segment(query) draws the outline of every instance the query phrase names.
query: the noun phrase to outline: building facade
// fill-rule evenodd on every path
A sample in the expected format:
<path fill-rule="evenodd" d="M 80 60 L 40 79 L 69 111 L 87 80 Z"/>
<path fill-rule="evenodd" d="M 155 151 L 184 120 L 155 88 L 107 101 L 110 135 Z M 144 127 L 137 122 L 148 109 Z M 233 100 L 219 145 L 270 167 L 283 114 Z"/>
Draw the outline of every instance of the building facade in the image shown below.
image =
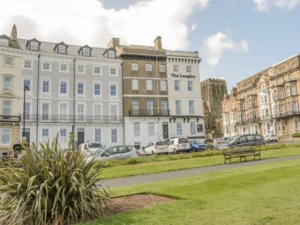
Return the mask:
<path fill-rule="evenodd" d="M 205 125 L 204 118 L 203 101 L 201 95 L 201 88 L 199 84 L 200 78 L 199 65 L 201 61 L 198 55 L 198 52 L 188 52 L 170 51 L 166 51 L 167 57 L 168 86 L 170 116 L 170 137 L 178 137 L 182 136 L 187 137 L 190 139 L 196 139 L 204 141 L 205 137 Z"/>
<path fill-rule="evenodd" d="M 57 43 L 41 42 L 35 39 L 29 40 L 18 39 L 22 50 L 22 84 L 29 87 L 29 91 L 26 91 L 25 118 L 25 135 L 29 143 L 33 142 L 37 143 L 52 140 L 59 132 L 59 144 L 64 149 L 68 144 L 69 137 L 74 133 L 76 143 L 79 144 L 86 142 L 101 142 L 106 145 L 123 143 L 123 121 L 122 114 L 123 110 L 122 97 L 122 79 L 121 60 L 118 59 L 113 49 L 93 48 L 87 46 L 78 46 L 68 45 L 63 42 Z M 23 129 L 23 122 L 21 126 Z"/>
<path fill-rule="evenodd" d="M 238 106 L 237 93 L 237 88 L 233 87 L 230 94 L 224 94 L 224 99 L 222 103 L 222 107 L 223 115 L 222 114 L 223 120 L 223 127 L 224 137 L 230 137 L 234 136 L 239 135 L 239 131 L 237 125 Z"/>
<path fill-rule="evenodd" d="M 119 38 L 113 38 L 108 46 L 116 49 L 118 55 L 123 61 L 122 69 L 123 83 L 124 124 L 125 124 L 126 131 L 124 131 L 124 137 L 125 143 L 138 146 L 147 146 L 150 141 L 164 140 L 169 138 L 169 122 L 168 87 L 166 61 L 166 52 L 162 48 L 160 36 L 155 41 L 154 47 L 150 46 L 140 46 L 132 45 L 128 46 L 120 45 Z"/>
<path fill-rule="evenodd" d="M 204 107 L 206 133 L 207 137 L 211 138 L 218 137 L 222 137 L 223 135 L 223 131 L 222 127 L 224 126 L 219 126 L 219 121 L 222 117 L 222 103 L 224 95 L 227 94 L 227 83 L 225 79 L 220 79 L 210 78 L 201 82 L 201 89 Z"/>
<path fill-rule="evenodd" d="M 13 54 L 13 50 L 18 50 L 20 47 L 17 40 L 17 29 L 15 25 L 12 29 L 10 37 L 3 35 L 0 36 L 0 111 L 0 155 L 5 154 L 12 149 L 10 149 L 13 144 L 18 142 L 20 138 L 20 127 L 22 103 L 20 96 L 22 91 L 21 86 L 22 64 L 22 59 L 20 56 Z"/>

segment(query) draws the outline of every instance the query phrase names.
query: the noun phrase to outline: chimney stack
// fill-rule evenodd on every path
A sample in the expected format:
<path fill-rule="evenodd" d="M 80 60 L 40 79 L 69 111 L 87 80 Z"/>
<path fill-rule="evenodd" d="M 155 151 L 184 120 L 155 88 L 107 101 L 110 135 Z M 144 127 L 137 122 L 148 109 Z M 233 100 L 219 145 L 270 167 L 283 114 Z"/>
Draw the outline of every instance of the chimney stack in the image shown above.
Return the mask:
<path fill-rule="evenodd" d="M 154 45 L 156 50 L 162 50 L 162 45 L 161 36 L 157 36 L 155 40 L 154 41 Z"/>
<path fill-rule="evenodd" d="M 11 41 L 17 41 L 17 28 L 15 24 L 14 24 L 12 28 L 10 37 Z"/>
<path fill-rule="evenodd" d="M 109 43 L 108 42 L 107 48 L 111 48 L 116 49 L 116 47 L 120 45 L 120 39 L 118 38 L 112 38 Z"/>

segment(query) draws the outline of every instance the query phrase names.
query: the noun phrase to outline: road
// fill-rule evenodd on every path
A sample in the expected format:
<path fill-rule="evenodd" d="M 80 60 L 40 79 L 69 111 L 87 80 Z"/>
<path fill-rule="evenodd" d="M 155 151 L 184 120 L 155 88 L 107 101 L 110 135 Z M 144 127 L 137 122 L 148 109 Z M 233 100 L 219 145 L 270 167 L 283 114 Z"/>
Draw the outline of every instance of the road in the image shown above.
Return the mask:
<path fill-rule="evenodd" d="M 240 168 L 249 166 L 265 164 L 269 163 L 276 162 L 291 160 L 300 159 L 300 156 L 289 156 L 291 157 L 286 157 L 270 159 L 260 160 L 256 161 L 252 161 L 241 163 L 227 164 L 207 167 L 197 168 L 191 169 L 166 172 L 155 174 L 151 174 L 119 178 L 104 180 L 104 184 L 110 188 L 114 188 L 133 185 L 149 183 L 150 182 L 154 182 L 174 179 L 179 178 L 208 173 L 222 171 L 235 168 Z"/>

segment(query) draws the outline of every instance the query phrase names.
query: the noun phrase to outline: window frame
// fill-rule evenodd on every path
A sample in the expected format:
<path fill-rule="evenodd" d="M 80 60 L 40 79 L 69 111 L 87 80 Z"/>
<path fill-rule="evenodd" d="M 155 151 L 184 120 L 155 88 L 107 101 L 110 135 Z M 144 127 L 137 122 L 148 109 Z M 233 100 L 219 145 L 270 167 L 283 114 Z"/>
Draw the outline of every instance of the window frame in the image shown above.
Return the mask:
<path fill-rule="evenodd" d="M 62 73 L 69 73 L 69 63 L 65 62 L 59 62 L 59 72 Z M 64 70 L 66 71 L 62 70 L 62 66 L 65 65 L 66 65 L 66 70 Z"/>
<path fill-rule="evenodd" d="M 14 66 L 14 62 L 13 57 L 4 56 L 3 59 L 3 66 L 6 67 L 13 67 Z M 11 64 L 7 64 L 7 60 L 8 60 L 12 63 Z"/>
<path fill-rule="evenodd" d="M 109 67 L 109 76 L 118 76 L 118 71 L 117 67 Z M 113 68 L 115 70 L 115 74 L 112 74 L 111 71 Z"/>
<path fill-rule="evenodd" d="M 77 64 L 76 69 L 76 74 L 86 74 L 86 65 L 82 64 Z M 82 67 L 83 69 L 83 71 L 81 72 L 79 71 L 79 67 Z"/>
<path fill-rule="evenodd" d="M 160 91 L 167 91 L 167 81 L 165 80 L 160 80 Z M 164 89 L 161 87 L 166 87 Z M 164 85 L 161 84 L 165 83 L 164 84 Z"/>
<path fill-rule="evenodd" d="M 52 63 L 49 61 L 42 61 L 41 71 L 50 72 L 52 71 Z M 49 64 L 49 69 L 45 69 L 44 65 L 46 64 Z"/>
<path fill-rule="evenodd" d="M 180 91 L 180 80 L 174 80 L 174 91 Z"/>
<path fill-rule="evenodd" d="M 26 70 L 33 70 L 33 60 L 29 59 L 23 59 L 23 69 Z M 30 62 L 30 68 L 25 66 L 26 64 L 26 62 Z"/>
<path fill-rule="evenodd" d="M 11 140 L 12 142 L 11 138 L 12 140 L 11 133 L 11 129 L 9 128 L 4 127 L 2 128 L 1 129 L 1 144 L 5 146 L 7 146 L 11 145 Z M 8 133 L 8 140 L 7 142 L 3 142 L 4 136 L 5 135 L 7 135 Z M 5 130 L 8 131 L 6 134 Z"/>
<path fill-rule="evenodd" d="M 29 47 L 30 45 L 30 50 L 37 51 L 39 50 L 39 42 L 37 41 L 30 41 Z"/>
<path fill-rule="evenodd" d="M 193 91 L 193 81 L 187 81 L 188 85 L 188 91 Z M 191 85 L 190 86 L 190 84 L 191 84 Z"/>
<path fill-rule="evenodd" d="M 111 128 L 111 133 L 110 131 L 111 137 L 111 143 L 113 144 L 117 144 L 118 142 L 118 129 L 114 128 Z M 115 139 L 116 137 L 115 143 L 113 140 L 113 136 L 115 136 Z M 113 131 L 116 131 L 115 135 L 113 133 Z"/>
<path fill-rule="evenodd" d="M 152 64 L 145 64 L 145 71 L 148 72 L 152 72 L 153 71 L 153 67 Z"/>
<path fill-rule="evenodd" d="M 155 122 L 148 122 L 148 136 L 150 137 L 154 137 L 155 135 Z M 153 132 L 152 129 L 150 132 L 150 128 L 152 127 L 153 128 Z M 151 126 L 150 125 L 151 123 Z"/>
<path fill-rule="evenodd" d="M 147 79 L 146 82 L 146 90 L 149 91 L 153 91 L 153 80 Z"/>
<path fill-rule="evenodd" d="M 62 96 L 68 96 L 68 85 L 69 87 L 68 82 L 67 80 L 60 80 L 59 83 L 59 95 Z M 66 85 L 65 90 L 66 88 L 66 93 L 63 93 L 61 92 L 62 88 L 62 83 L 65 83 Z"/>
<path fill-rule="evenodd" d="M 164 64 L 160 64 L 159 67 L 160 65 L 159 69 L 161 73 L 165 73 L 166 71 L 166 65 Z M 163 68 L 163 69 L 162 70 L 162 68 Z"/>
<path fill-rule="evenodd" d="M 139 90 L 139 80 L 137 79 L 132 79 L 131 83 L 132 89 L 132 90 L 137 91 Z"/>
<path fill-rule="evenodd" d="M 140 126 L 141 126 L 140 122 L 133 122 L 133 131 L 134 137 L 140 137 L 141 135 L 141 131 Z"/>
<path fill-rule="evenodd" d="M 81 81 L 77 81 L 76 90 L 76 95 L 79 96 L 84 96 L 85 94 L 85 82 Z M 82 88 L 79 88 L 79 85 L 82 84 Z M 79 90 L 82 89 L 82 93 L 79 93 Z"/>
<path fill-rule="evenodd" d="M 41 93 L 44 95 L 50 95 L 51 93 L 51 80 L 46 78 L 44 78 L 43 80 L 42 78 L 41 87 Z M 44 82 L 47 81 L 48 83 L 48 92 L 44 92 Z"/>
<path fill-rule="evenodd" d="M 182 122 L 177 122 L 176 125 L 176 134 L 179 136 L 183 135 L 182 134 Z"/>
<path fill-rule="evenodd" d="M 100 75 L 101 77 L 102 73 L 102 66 L 98 65 L 100 66 L 96 65 L 94 65 L 93 68 L 93 75 Z M 99 68 L 99 73 L 96 73 L 95 70 L 97 68 Z"/>
<path fill-rule="evenodd" d="M 137 67 L 139 67 L 138 64 L 139 63 L 131 63 L 131 70 L 134 71 L 138 71 L 139 68 Z"/>
<path fill-rule="evenodd" d="M 110 83 L 109 86 L 109 96 L 113 98 L 117 98 L 118 96 L 118 85 L 114 83 Z M 117 93 L 114 95 L 110 94 L 112 93 L 111 87 L 113 86 L 117 87 L 116 88 L 115 92 Z"/>
<path fill-rule="evenodd" d="M 11 91 L 13 87 L 13 80 L 12 76 L 3 76 L 3 87 L 2 87 L 4 91 Z M 4 80 L 7 78 L 11 81 L 8 83 Z M 9 86 L 7 89 L 6 84 L 10 85 Z"/>
<path fill-rule="evenodd" d="M 102 97 L 102 86 L 100 82 L 94 82 L 93 85 L 93 96 L 95 97 L 99 97 L 97 98 Z M 94 86 L 99 85 L 99 94 L 97 94 L 95 93 L 96 89 L 96 87 Z"/>
<path fill-rule="evenodd" d="M 186 65 L 186 72 L 188 73 L 192 73 L 192 66 L 190 65 Z"/>

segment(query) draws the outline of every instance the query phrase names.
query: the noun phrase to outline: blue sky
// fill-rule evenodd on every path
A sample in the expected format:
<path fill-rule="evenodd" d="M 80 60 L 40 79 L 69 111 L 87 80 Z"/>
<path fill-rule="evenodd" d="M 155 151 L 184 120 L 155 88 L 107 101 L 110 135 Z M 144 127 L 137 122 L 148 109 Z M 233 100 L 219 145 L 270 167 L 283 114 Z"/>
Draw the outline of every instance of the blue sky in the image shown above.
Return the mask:
<path fill-rule="evenodd" d="M 9 34 L 11 28 L 14 23 L 18 26 L 19 38 L 37 38 L 44 41 L 58 42 L 63 41 L 70 44 L 87 44 L 94 46 L 105 47 L 111 37 L 119 37 L 122 44 L 136 44 L 153 45 L 153 41 L 157 35 L 161 35 L 163 39 L 163 46 L 168 49 L 177 50 L 199 51 L 199 55 L 203 59 L 200 67 L 201 79 L 221 77 L 227 79 L 229 89 L 239 81 L 289 57 L 300 52 L 299 45 L 300 30 L 297 25 L 300 20 L 300 0 L 151 0 L 15 0 L 13 1 L 5 1 L 0 9 L 0 34 L 4 33 Z"/>

